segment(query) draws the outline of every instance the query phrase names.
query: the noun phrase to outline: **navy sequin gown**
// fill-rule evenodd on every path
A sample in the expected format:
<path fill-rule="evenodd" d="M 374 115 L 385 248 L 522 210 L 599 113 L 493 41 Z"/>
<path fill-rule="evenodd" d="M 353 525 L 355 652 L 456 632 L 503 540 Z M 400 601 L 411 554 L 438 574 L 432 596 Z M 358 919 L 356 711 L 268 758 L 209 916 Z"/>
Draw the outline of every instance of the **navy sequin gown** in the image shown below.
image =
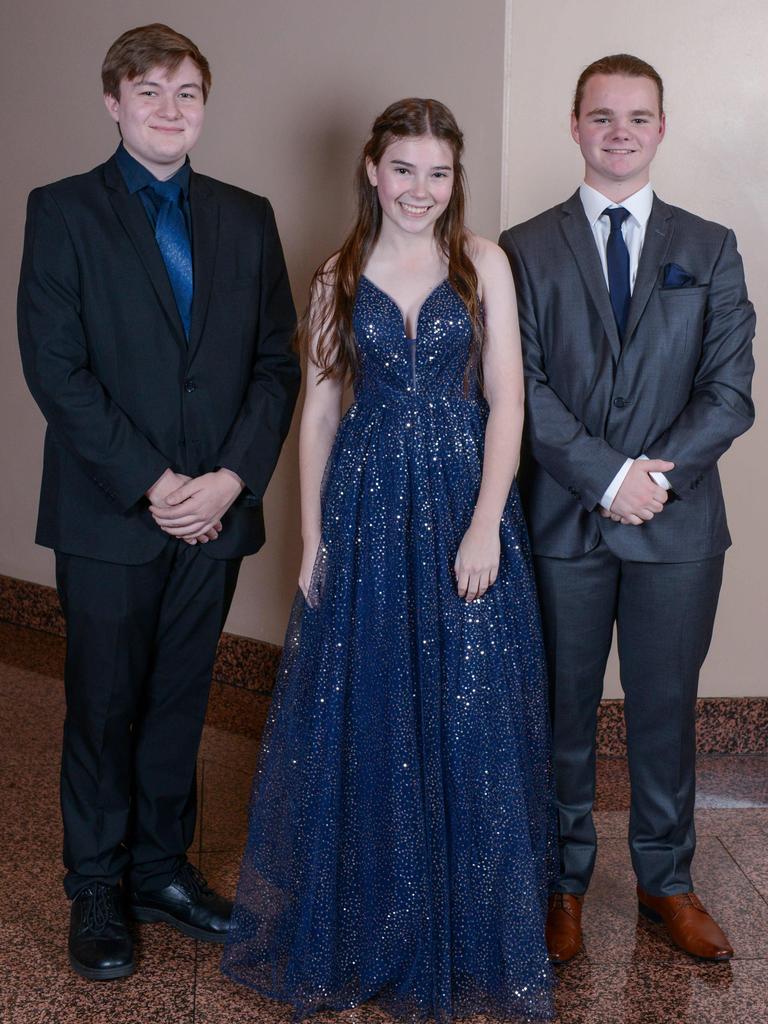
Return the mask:
<path fill-rule="evenodd" d="M 445 1022 L 483 1012 L 506 1020 L 533 1021 L 552 1017 L 552 980 L 544 939 L 547 890 L 555 852 L 545 670 L 527 537 L 515 486 L 501 523 L 501 559 L 498 580 L 483 598 L 468 605 L 457 596 L 453 565 L 459 543 L 470 523 L 481 479 L 486 407 L 482 398 L 463 394 L 471 326 L 465 308 L 446 279 L 427 297 L 419 316 L 416 342 L 406 340 L 401 313 L 391 297 L 361 277 L 354 317 L 360 360 L 355 402 L 342 421 L 327 465 L 322 500 L 322 540 L 307 602 L 299 592 L 290 621 L 252 794 L 249 831 L 223 969 L 230 978 L 295 1007 L 297 1020 L 321 1009 L 343 1009 L 371 999 L 401 1020 Z"/>

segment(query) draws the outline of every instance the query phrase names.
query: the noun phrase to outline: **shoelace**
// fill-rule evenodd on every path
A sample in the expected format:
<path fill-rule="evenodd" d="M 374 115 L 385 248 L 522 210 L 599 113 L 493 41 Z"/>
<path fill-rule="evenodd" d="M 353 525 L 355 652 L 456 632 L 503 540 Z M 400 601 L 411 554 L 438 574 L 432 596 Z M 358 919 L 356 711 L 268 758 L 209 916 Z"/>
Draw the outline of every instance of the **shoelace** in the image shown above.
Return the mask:
<path fill-rule="evenodd" d="M 680 894 L 676 907 L 675 916 L 680 913 L 681 910 L 688 906 L 698 911 L 706 913 L 706 911 L 702 903 L 694 893 L 687 893 L 683 894 Z"/>
<path fill-rule="evenodd" d="M 552 909 L 557 909 L 562 911 L 572 917 L 574 917 L 572 907 L 566 905 L 565 899 L 565 895 L 569 895 L 562 893 L 552 893 Z"/>
<path fill-rule="evenodd" d="M 84 891 L 83 896 L 85 908 L 82 920 L 82 930 L 93 930 L 100 933 L 109 923 L 114 907 L 114 895 L 111 887 L 100 883 L 96 883 Z"/>
<path fill-rule="evenodd" d="M 202 895 L 212 895 L 212 891 L 209 886 L 206 879 L 196 867 L 187 861 L 179 870 L 173 880 L 180 882 L 191 890 L 194 898 L 198 898 Z"/>

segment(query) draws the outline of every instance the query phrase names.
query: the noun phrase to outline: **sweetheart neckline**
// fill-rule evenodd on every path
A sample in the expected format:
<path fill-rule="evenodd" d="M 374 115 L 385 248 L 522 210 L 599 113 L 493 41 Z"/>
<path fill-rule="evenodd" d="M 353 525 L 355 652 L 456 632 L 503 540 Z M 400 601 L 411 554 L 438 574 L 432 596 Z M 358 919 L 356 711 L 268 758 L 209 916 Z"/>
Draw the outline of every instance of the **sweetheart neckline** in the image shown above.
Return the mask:
<path fill-rule="evenodd" d="M 416 320 L 416 337 L 412 338 L 407 338 L 406 318 L 401 308 L 394 298 L 385 290 L 375 283 L 373 280 L 363 273 L 359 277 L 385 298 L 398 313 L 400 318 L 403 336 L 406 341 L 415 342 L 418 340 L 419 326 L 422 314 L 428 302 L 445 284 L 449 284 L 449 276 L 445 277 L 432 288 L 425 296 L 421 303 Z"/>

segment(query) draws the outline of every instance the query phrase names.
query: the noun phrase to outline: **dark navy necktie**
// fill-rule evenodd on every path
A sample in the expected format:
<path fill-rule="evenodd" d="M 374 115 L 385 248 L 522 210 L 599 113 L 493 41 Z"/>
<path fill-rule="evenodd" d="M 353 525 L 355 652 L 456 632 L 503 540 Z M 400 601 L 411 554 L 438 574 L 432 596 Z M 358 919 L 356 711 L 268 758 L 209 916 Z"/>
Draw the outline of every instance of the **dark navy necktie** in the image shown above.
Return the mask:
<path fill-rule="evenodd" d="M 620 337 L 623 337 L 626 327 L 631 295 L 630 286 L 630 262 L 629 253 L 622 232 L 622 225 L 630 213 L 624 207 L 606 208 L 603 213 L 608 216 L 611 226 L 606 249 L 608 280 L 610 298 Z"/>
<path fill-rule="evenodd" d="M 189 338 L 193 289 L 193 271 L 190 241 L 181 205 L 181 186 L 173 181 L 162 182 L 157 181 L 151 183 L 150 187 L 163 200 L 158 211 L 155 229 L 155 236 L 164 261 L 187 338 Z"/>

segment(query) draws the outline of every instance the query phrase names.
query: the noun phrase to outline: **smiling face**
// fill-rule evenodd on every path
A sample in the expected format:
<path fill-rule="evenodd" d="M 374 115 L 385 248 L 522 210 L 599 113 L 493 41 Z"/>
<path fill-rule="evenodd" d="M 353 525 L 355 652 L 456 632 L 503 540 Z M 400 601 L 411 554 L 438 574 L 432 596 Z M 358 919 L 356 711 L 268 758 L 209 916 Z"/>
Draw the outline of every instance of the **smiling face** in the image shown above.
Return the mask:
<path fill-rule="evenodd" d="M 650 78 L 612 74 L 596 74 L 589 78 L 585 86 L 578 118 L 572 113 L 571 132 L 585 159 L 585 182 L 615 202 L 620 202 L 640 189 L 649 181 L 649 168 L 665 132 L 665 119 L 659 108 L 659 94 L 655 83 Z"/>
<path fill-rule="evenodd" d="M 398 138 L 387 147 L 376 165 L 370 159 L 366 164 L 369 181 L 376 188 L 383 215 L 382 230 L 396 229 L 411 234 L 432 233 L 435 224 L 449 204 L 454 182 L 454 161 L 451 145 L 430 135 Z"/>
<path fill-rule="evenodd" d="M 173 72 L 160 66 L 135 79 L 122 78 L 118 98 L 107 94 L 104 98 L 107 109 L 113 119 L 119 124 L 124 146 L 131 155 L 161 180 L 171 177 L 183 164 L 187 154 L 198 139 L 203 124 L 204 102 L 201 71 L 190 57 L 186 57 Z"/>

